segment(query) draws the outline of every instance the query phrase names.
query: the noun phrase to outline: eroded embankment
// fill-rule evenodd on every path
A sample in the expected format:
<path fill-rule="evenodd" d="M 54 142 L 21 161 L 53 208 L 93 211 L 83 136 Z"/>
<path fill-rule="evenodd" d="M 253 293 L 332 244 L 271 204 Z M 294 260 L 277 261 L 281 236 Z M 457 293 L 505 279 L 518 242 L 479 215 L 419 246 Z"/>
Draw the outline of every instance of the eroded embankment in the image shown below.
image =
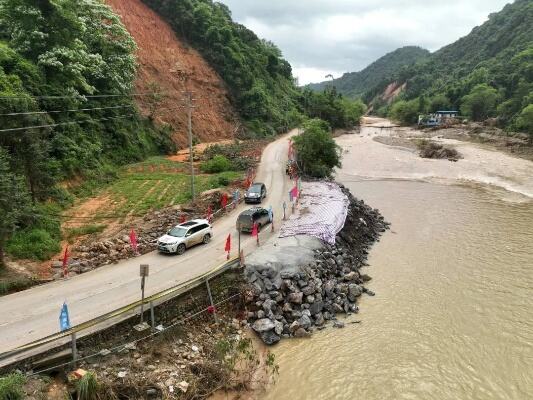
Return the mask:
<path fill-rule="evenodd" d="M 359 271 L 365 265 L 370 247 L 389 226 L 379 212 L 357 199 L 344 186 L 338 185 L 348 200 L 348 208 L 344 226 L 337 234 L 334 245 L 326 244 L 315 237 L 305 236 L 277 239 L 267 245 L 246 260 L 246 278 L 252 286 L 252 292 L 248 299 L 248 321 L 266 344 L 274 344 L 282 338 L 309 336 L 315 329 L 322 329 L 330 319 L 335 321 L 334 325 L 341 327 L 343 323 L 336 321 L 337 314 L 358 312 L 357 299 L 364 293 L 374 295 L 363 284 L 371 278 Z"/>

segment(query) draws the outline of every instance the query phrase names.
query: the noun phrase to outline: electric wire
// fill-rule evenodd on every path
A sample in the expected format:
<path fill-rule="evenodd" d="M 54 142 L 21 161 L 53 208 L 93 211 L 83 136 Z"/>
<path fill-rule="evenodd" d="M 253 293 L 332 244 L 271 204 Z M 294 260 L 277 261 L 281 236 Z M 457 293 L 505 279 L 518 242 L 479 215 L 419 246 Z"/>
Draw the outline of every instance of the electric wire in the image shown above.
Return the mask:
<path fill-rule="evenodd" d="M 0 116 L 8 116 L 31 115 L 54 114 L 72 112 L 82 112 L 100 110 L 120 109 L 125 108 L 130 108 L 135 106 L 130 104 L 131 105 L 124 105 L 104 107 L 89 108 L 79 109 L 59 110 L 41 111 L 19 112 L 8 113 L 0 114 Z"/>

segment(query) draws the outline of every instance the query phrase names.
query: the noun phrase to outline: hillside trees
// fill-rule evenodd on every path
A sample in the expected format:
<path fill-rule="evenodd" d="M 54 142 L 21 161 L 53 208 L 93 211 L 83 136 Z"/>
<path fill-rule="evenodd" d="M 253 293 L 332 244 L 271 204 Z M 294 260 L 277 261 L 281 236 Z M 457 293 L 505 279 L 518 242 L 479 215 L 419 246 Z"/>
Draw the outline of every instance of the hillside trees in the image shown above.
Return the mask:
<path fill-rule="evenodd" d="M 6 150 L 0 148 L 0 215 L 2 216 L 0 219 L 0 268 L 4 266 L 4 252 L 7 241 L 10 235 L 18 228 L 23 217 L 28 212 L 30 205 L 30 199 L 22 177 L 12 172 L 10 164 L 11 160 Z"/>
<path fill-rule="evenodd" d="M 496 109 L 496 104 L 499 98 L 499 95 L 497 90 L 485 84 L 480 84 L 475 86 L 469 94 L 463 97 L 461 107 L 461 113 L 475 121 L 482 121 L 490 117 L 494 116 Z"/>
<path fill-rule="evenodd" d="M 140 118 L 134 105 L 131 94 L 136 69 L 134 53 L 135 43 L 118 18 L 101 0 L 62 1 L 40 0 L 2 0 L 0 6 L 0 147 L 9 159 L 9 174 L 19 177 L 34 204 L 31 209 L 47 212 L 38 204 L 49 200 L 64 201 L 70 196 L 55 183 L 70 178 L 98 178 L 105 175 L 114 165 L 139 160 L 150 154 L 163 152 L 172 149 L 172 143 L 166 131 L 156 129 L 151 123 Z M 45 217 L 28 215 L 17 223 L 19 243 L 27 242 L 26 238 L 45 239 L 54 246 L 47 246 L 49 251 L 60 241 L 60 234 L 56 216 L 48 223 L 40 224 Z M 7 248 L 22 248 L 13 245 Z"/>
<path fill-rule="evenodd" d="M 392 119 L 402 124 L 409 125 L 413 124 L 417 122 L 420 112 L 420 103 L 418 99 L 412 100 L 400 100 L 394 103 L 390 111 L 390 115 Z"/>
<path fill-rule="evenodd" d="M 301 101 L 304 114 L 312 118 L 319 118 L 328 122 L 332 128 L 350 128 L 359 125 L 360 118 L 365 114 L 366 106 L 359 100 L 351 100 L 344 97 L 338 92 L 335 87 L 329 86 L 322 92 L 315 92 L 308 88 L 303 89 Z"/>
<path fill-rule="evenodd" d="M 518 128 L 526 132 L 530 135 L 530 141 L 533 142 L 533 104 L 529 104 L 528 106 L 523 109 L 518 118 L 516 123 Z"/>

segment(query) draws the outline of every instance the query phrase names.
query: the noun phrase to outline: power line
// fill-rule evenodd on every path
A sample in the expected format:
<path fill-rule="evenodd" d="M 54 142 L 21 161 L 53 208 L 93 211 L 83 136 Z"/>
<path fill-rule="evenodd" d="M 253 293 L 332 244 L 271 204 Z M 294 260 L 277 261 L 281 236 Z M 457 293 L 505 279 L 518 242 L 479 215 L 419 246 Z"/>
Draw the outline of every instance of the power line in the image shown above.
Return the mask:
<path fill-rule="evenodd" d="M 133 97 L 139 97 L 157 95 L 164 95 L 167 93 L 152 92 L 150 93 L 142 93 L 120 94 L 114 94 L 92 95 L 81 95 L 75 96 L 71 95 L 67 96 L 19 96 L 15 95 L 11 96 L 0 96 L 0 99 L 23 99 L 27 100 L 32 99 L 71 99 L 94 98 L 102 98 Z"/>
<path fill-rule="evenodd" d="M 0 133 L 5 132 L 9 132 L 22 131 L 32 129 L 40 129 L 44 128 L 62 126 L 78 124 L 87 123 L 92 123 L 100 121 L 108 120 L 121 119 L 136 116 L 136 114 L 128 114 L 130 115 L 125 115 L 117 117 L 111 117 L 95 119 L 86 120 L 82 120 L 67 122 L 52 124 L 42 125 L 30 126 L 18 128 L 14 128 L 4 129 L 0 130 Z"/>
<path fill-rule="evenodd" d="M 130 108 L 134 105 L 122 105 L 120 106 L 101 107 L 93 108 L 78 109 L 62 110 L 41 111 L 23 112 L 19 112 L 0 114 L 0 116 L 10 116 L 29 115 L 46 114 L 50 114 L 68 112 L 80 112 L 85 111 L 106 110 L 113 109 Z"/>

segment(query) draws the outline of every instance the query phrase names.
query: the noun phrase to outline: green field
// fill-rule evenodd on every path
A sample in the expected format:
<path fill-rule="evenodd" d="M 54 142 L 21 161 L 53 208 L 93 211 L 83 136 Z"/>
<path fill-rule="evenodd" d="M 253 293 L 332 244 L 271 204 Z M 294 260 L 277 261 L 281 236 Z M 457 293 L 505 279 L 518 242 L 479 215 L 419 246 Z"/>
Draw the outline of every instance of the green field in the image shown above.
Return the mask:
<path fill-rule="evenodd" d="M 104 209 L 100 209 L 97 215 L 108 215 L 111 211 L 115 215 L 139 215 L 149 211 L 156 210 L 169 206 L 185 203 L 191 199 L 190 176 L 186 171 L 188 167 L 182 163 L 171 161 L 163 157 L 153 157 L 143 162 L 126 166 L 119 173 L 119 178 L 100 193 L 100 197 L 108 197 L 112 202 Z M 196 193 L 200 193 L 206 190 L 223 187 L 243 176 L 241 172 L 228 171 L 217 174 L 202 174 L 195 176 Z"/>

